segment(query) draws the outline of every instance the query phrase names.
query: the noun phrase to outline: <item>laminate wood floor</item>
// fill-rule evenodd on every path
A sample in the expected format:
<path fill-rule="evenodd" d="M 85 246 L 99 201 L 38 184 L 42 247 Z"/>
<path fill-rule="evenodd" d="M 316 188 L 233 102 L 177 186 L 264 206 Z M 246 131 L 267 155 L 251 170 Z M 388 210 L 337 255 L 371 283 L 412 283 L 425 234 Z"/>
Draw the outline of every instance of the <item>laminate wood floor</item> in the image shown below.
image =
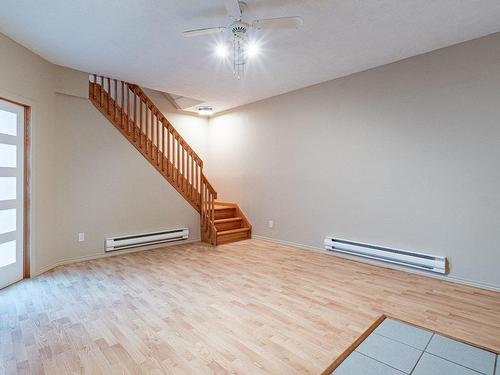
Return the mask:
<path fill-rule="evenodd" d="M 355 262 L 328 255 L 255 240 L 248 240 L 213 248 L 201 243 L 188 244 L 83 262 L 59 267 L 34 279 L 24 281 L 0 291 L 0 373 L 59 374 L 291 374 L 319 374 L 383 313 L 496 350 L 500 350 L 500 294 Z"/>

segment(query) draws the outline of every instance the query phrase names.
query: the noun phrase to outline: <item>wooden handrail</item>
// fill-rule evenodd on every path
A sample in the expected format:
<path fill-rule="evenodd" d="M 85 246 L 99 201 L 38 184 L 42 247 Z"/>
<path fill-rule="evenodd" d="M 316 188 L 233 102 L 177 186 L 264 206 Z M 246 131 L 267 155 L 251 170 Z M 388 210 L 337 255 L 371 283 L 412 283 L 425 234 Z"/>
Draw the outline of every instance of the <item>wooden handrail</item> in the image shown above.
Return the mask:
<path fill-rule="evenodd" d="M 208 180 L 206 176 L 203 173 L 202 177 L 204 181 L 204 182 L 207 186 L 208 190 L 215 194 L 215 198 L 217 198 L 217 193 L 216 191 Z"/>
<path fill-rule="evenodd" d="M 113 124 L 200 214 L 201 234 L 203 240 L 212 244 L 216 243 L 217 232 L 215 226 L 215 201 L 217 197 L 217 192 L 203 173 L 203 161 L 138 85 L 133 84 L 103 76 L 89 75 L 89 97 L 93 103 Z"/>
<path fill-rule="evenodd" d="M 127 83 L 127 85 L 131 90 L 137 94 L 142 102 L 146 104 L 151 111 L 158 113 L 162 123 L 167 126 L 170 132 L 175 134 L 177 138 L 181 140 L 185 144 L 187 149 L 201 165 L 203 165 L 203 161 L 191 147 L 187 143 L 183 137 L 182 137 L 168 120 L 144 92 L 138 85 L 132 84 Z"/>

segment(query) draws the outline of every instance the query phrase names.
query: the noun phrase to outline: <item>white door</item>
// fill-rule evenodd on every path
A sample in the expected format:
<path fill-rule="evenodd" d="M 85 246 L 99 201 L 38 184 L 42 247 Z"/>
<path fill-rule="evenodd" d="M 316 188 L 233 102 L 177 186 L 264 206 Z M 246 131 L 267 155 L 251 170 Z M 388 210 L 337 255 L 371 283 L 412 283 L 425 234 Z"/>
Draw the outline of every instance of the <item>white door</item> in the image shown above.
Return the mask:
<path fill-rule="evenodd" d="M 23 174 L 24 150 L 24 107 L 0 100 L 0 289 L 23 278 L 23 195 L 24 191 Z"/>

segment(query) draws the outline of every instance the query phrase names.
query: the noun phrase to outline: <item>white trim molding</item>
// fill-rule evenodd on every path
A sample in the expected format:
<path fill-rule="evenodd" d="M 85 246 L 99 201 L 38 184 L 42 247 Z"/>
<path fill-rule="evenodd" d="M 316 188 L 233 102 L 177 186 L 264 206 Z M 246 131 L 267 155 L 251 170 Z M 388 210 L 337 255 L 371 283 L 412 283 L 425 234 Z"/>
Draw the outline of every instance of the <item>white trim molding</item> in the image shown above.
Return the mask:
<path fill-rule="evenodd" d="M 42 267 L 34 272 L 30 277 L 33 278 L 53 269 L 59 266 L 91 260 L 103 258 L 108 257 L 117 256 L 143 251 L 154 250 L 177 245 L 182 245 L 191 243 L 200 242 L 200 238 L 196 239 L 183 241 L 182 243 L 163 243 L 158 246 L 158 244 L 154 245 L 122 250 L 118 250 L 113 252 L 105 252 L 103 251 L 88 255 L 83 256 L 66 258 L 49 265 Z"/>

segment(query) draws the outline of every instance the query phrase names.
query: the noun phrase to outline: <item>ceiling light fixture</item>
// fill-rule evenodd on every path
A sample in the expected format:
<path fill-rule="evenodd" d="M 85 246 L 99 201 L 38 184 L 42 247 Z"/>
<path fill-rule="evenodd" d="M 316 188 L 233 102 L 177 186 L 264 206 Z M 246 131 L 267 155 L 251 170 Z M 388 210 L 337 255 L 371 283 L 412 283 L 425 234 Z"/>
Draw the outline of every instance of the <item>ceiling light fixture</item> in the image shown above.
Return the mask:
<path fill-rule="evenodd" d="M 240 25 L 234 32 L 232 41 L 222 42 L 215 45 L 215 52 L 218 57 L 222 59 L 228 58 L 232 47 L 233 59 L 233 73 L 239 79 L 242 79 L 247 61 L 257 56 L 260 51 L 260 45 L 254 40 L 248 40 L 244 26 Z"/>
<path fill-rule="evenodd" d="M 237 78 L 238 80 L 242 78 L 246 62 L 246 46 L 247 42 L 246 37 L 246 28 L 241 21 L 241 25 L 237 26 L 233 28 L 233 73 Z"/>
<path fill-rule="evenodd" d="M 213 112 L 213 107 L 208 106 L 204 106 L 202 107 L 198 107 L 198 114 L 202 116 L 209 116 L 213 115 L 214 111 Z"/>
<path fill-rule="evenodd" d="M 226 9 L 232 21 L 229 25 L 197 29 L 187 30 L 181 34 L 186 37 L 195 37 L 205 35 L 225 32 L 226 30 L 232 32 L 233 64 L 233 72 L 236 78 L 240 79 L 242 78 L 247 60 L 259 54 L 260 49 L 258 44 L 254 41 L 248 41 L 248 31 L 253 30 L 259 31 L 265 29 L 279 29 L 283 30 L 290 29 L 295 29 L 301 26 L 303 22 L 302 18 L 297 16 L 262 19 L 257 19 L 247 22 L 244 19 L 243 14 L 248 5 L 243 1 L 235 0 L 225 0 Z M 229 54 L 229 49 L 227 44 L 220 44 L 216 46 L 216 53 L 222 58 L 226 58 Z"/>

